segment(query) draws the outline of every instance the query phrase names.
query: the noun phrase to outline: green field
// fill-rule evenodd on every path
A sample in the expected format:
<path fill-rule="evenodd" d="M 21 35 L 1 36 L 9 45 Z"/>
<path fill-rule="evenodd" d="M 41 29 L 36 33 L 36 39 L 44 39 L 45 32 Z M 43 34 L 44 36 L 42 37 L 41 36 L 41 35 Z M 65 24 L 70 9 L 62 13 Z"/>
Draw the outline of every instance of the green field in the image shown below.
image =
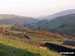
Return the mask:
<path fill-rule="evenodd" d="M 31 39 L 40 40 L 54 40 L 54 38 L 47 38 L 49 37 L 45 38 L 47 37 L 41 37 L 31 36 L 30 35 Z"/>
<path fill-rule="evenodd" d="M 4 38 L 0 37 L 0 56 L 62 56 L 57 53 L 49 50 L 47 50 L 41 49 L 35 46 L 29 45 L 25 43 L 21 43 L 13 40 L 11 40 Z"/>
<path fill-rule="evenodd" d="M 54 43 L 54 44 L 58 44 L 61 45 L 63 43 L 63 41 L 61 41 L 61 39 L 58 39 L 58 38 L 53 38 L 51 37 L 51 38 L 48 38 L 48 37 L 35 37 L 35 36 L 31 36 L 31 39 L 34 39 L 34 40 L 43 40 L 45 44 L 47 41 L 48 43 Z M 46 40 L 46 41 L 45 41 Z M 59 41 L 60 40 L 60 41 Z"/>

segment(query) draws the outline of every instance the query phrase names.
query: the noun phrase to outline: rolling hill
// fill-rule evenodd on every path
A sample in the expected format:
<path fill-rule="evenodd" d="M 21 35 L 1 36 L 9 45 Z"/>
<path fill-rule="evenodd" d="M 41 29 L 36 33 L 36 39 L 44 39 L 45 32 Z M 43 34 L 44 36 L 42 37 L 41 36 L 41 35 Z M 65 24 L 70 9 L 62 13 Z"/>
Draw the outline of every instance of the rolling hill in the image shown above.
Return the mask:
<path fill-rule="evenodd" d="M 11 14 L 0 14 L 0 24 L 16 24 L 20 25 L 27 24 L 38 21 L 39 20 L 29 17 L 20 16 Z"/>
<path fill-rule="evenodd" d="M 57 32 L 62 34 L 66 34 L 71 36 L 75 36 L 75 14 L 71 14 L 67 15 L 61 16 L 54 18 L 56 19 L 50 20 L 42 20 L 36 23 L 31 24 L 27 25 L 24 26 L 27 26 L 32 29 L 35 30 L 46 30 L 52 32 Z"/>
<path fill-rule="evenodd" d="M 57 17 L 66 15 L 71 14 L 75 14 L 75 9 L 68 9 L 70 10 L 66 10 L 59 12 L 55 13 L 51 15 L 40 17 L 39 16 L 39 20 L 40 18 L 44 19 L 51 20 Z"/>
<path fill-rule="evenodd" d="M 57 53 L 52 51 L 42 49 L 35 46 L 30 45 L 25 43 L 22 43 L 17 41 L 4 38 L 0 36 L 0 56 L 56 56 L 54 55 L 59 56 L 61 56 Z"/>
<path fill-rule="evenodd" d="M 45 31 L 33 31 L 23 26 L 17 25 L 0 25 L 0 56 L 61 56 L 59 53 L 59 52 L 51 50 L 51 48 L 49 51 L 49 48 L 43 45 L 46 43 L 53 43 L 54 46 L 55 44 L 58 45 L 62 46 L 62 44 L 66 37 L 65 38 L 61 35 L 56 33 L 53 33 Z M 29 40 L 27 37 L 28 35 L 30 38 Z M 66 38 L 70 40 L 73 38 L 69 39 L 71 38 Z M 70 48 L 70 46 L 66 47 L 69 48 L 68 47 Z M 67 46 L 63 46 L 65 47 Z"/>
<path fill-rule="evenodd" d="M 44 32 L 41 31 L 32 31 L 22 26 L 16 25 L 0 25 L 0 56 L 56 56 L 54 55 L 59 56 L 60 56 L 60 54 L 54 51 L 50 50 L 49 50 L 45 47 L 40 46 L 42 45 L 46 42 L 51 42 L 57 44 L 62 44 L 62 41 L 59 41 L 59 38 L 63 37 L 61 36 L 53 33 L 47 32 L 42 31 Z M 23 35 L 27 34 L 30 38 L 30 39 L 25 38 L 25 36 Z M 14 29 L 10 29 L 13 27 L 14 27 Z M 55 36 L 60 36 L 56 38 Z M 20 30 L 21 29 L 23 30 Z M 56 40 L 58 41 L 55 41 Z"/>

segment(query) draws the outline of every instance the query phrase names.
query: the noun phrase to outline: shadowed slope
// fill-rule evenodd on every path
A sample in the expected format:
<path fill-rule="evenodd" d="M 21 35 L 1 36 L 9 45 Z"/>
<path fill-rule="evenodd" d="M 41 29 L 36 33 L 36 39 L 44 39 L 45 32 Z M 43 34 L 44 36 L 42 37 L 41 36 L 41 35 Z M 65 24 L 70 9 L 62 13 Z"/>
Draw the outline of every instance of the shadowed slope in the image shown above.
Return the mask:
<path fill-rule="evenodd" d="M 29 51 L 18 48 L 7 46 L 0 43 L 0 56 L 42 56 L 40 54 L 29 52 Z"/>

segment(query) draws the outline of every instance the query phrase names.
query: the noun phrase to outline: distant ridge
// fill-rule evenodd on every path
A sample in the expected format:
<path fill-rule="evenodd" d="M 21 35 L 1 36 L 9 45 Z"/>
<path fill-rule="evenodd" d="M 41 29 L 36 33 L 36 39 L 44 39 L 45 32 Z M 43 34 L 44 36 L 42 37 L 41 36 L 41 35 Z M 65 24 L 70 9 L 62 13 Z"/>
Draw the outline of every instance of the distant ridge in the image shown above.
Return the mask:
<path fill-rule="evenodd" d="M 20 25 L 32 23 L 32 22 L 36 22 L 38 20 L 31 17 L 28 17 L 20 16 L 12 14 L 0 14 L 0 24 L 19 24 Z"/>
<path fill-rule="evenodd" d="M 60 16 L 62 16 L 70 14 L 75 14 L 75 9 L 68 9 L 70 10 L 66 10 L 59 12 L 55 13 L 52 15 L 44 16 L 39 18 L 46 19 L 50 20 Z"/>

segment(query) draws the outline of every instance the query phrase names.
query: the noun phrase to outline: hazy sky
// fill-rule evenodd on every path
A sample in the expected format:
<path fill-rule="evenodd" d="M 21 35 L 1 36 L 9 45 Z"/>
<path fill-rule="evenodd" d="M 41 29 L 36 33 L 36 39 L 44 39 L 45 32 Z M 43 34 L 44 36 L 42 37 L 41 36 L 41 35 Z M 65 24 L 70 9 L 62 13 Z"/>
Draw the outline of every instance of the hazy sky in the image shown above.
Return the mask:
<path fill-rule="evenodd" d="M 57 12 L 69 9 L 75 9 L 75 0 L 0 0 L 0 14 L 15 14 L 19 15 L 28 16 L 34 17 L 39 16 L 49 15 Z"/>

